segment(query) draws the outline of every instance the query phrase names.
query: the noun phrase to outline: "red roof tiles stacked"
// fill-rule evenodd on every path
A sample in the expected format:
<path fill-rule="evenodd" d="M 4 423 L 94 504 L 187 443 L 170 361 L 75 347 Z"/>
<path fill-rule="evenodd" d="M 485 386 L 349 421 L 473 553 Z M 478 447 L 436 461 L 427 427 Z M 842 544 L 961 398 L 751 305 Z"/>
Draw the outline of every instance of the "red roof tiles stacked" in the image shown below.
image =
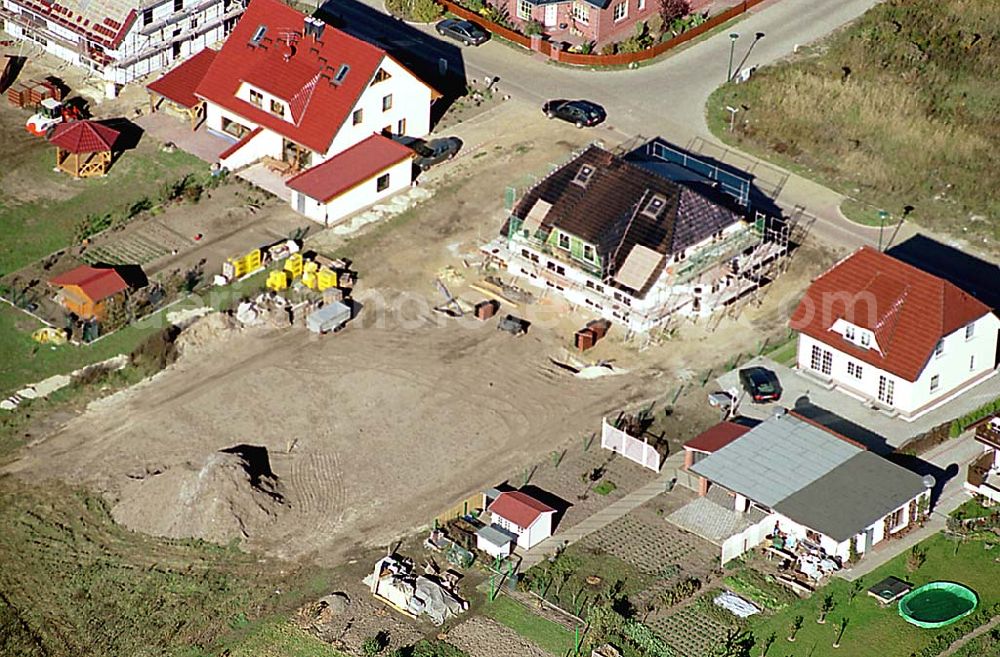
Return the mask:
<path fill-rule="evenodd" d="M 790 319 L 790 327 L 858 359 L 909 381 L 915 381 L 934 351 L 939 340 L 992 311 L 986 305 L 950 283 L 870 247 L 862 247 L 819 277 L 812 283 Z M 872 331 L 878 344 L 866 349 L 848 341 L 830 329 L 838 318 Z"/>

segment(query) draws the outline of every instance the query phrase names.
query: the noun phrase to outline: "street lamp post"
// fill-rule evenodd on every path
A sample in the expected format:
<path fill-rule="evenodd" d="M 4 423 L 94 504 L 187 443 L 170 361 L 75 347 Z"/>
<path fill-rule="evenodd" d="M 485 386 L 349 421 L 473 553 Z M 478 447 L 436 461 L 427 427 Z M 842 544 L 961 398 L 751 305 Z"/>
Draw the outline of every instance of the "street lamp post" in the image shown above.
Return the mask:
<path fill-rule="evenodd" d="M 730 33 L 729 37 L 731 41 L 731 46 L 729 58 L 729 63 L 727 77 L 727 82 L 731 81 L 732 77 L 732 70 L 734 55 L 735 44 L 737 39 L 739 38 L 739 33 Z"/>

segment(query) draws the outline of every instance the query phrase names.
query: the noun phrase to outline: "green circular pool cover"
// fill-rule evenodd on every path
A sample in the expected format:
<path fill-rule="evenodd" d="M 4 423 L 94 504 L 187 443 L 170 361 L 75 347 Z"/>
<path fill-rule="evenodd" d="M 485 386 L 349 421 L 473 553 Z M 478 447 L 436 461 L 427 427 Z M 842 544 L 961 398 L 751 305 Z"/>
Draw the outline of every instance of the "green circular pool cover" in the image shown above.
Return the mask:
<path fill-rule="evenodd" d="M 978 604 L 978 598 L 972 590 L 960 584 L 949 582 L 932 582 L 911 591 L 898 602 L 898 612 L 906 621 L 923 628 L 937 628 L 951 624 L 972 613 Z"/>

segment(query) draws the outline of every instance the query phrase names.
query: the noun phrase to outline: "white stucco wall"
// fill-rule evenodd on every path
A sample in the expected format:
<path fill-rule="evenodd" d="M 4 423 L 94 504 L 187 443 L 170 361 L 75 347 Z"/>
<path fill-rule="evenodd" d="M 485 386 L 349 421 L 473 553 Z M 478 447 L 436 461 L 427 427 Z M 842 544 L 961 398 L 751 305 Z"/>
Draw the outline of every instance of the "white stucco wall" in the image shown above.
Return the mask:
<path fill-rule="evenodd" d="M 812 346 L 817 345 L 832 353 L 832 368 L 829 377 L 837 385 L 869 399 L 877 400 L 880 375 L 894 382 L 893 407 L 904 414 L 913 414 L 946 398 L 971 381 L 985 375 L 994 369 L 997 350 L 997 339 L 1000 320 L 992 313 L 974 321 L 974 335 L 966 341 L 964 326 L 943 339 L 944 350 L 940 356 L 932 355 L 915 382 L 910 382 L 851 356 L 829 344 L 800 333 L 798 343 L 797 364 L 800 369 L 813 371 L 811 365 Z M 858 378 L 848 373 L 849 361 L 861 366 L 862 376 Z M 938 375 L 938 387 L 931 392 L 931 378 Z"/>
<path fill-rule="evenodd" d="M 298 211 L 302 209 L 305 216 L 324 225 L 331 225 L 358 211 L 410 186 L 412 182 L 412 159 L 405 160 L 380 172 L 325 204 L 301 194 L 293 190 L 290 203 L 292 208 Z M 381 192 L 377 192 L 377 179 L 385 173 L 389 174 L 389 187 Z"/>
<path fill-rule="evenodd" d="M 759 522 L 736 534 L 724 540 L 721 549 L 721 564 L 723 565 L 760 545 L 771 532 L 778 517 L 777 514 L 770 514 Z"/>
<path fill-rule="evenodd" d="M 424 137 L 430 132 L 430 116 L 431 90 L 410 72 L 388 57 L 384 57 L 381 66 L 391 75 L 389 79 L 367 86 L 333 140 L 326 154 L 314 156 L 313 165 L 332 157 L 387 127 L 396 134 L 399 121 L 405 119 L 405 135 L 413 137 Z M 392 108 L 386 112 L 382 110 L 383 97 L 392 94 Z M 356 109 L 361 109 L 363 118 L 361 124 L 353 125 L 352 116 Z M 352 71 L 347 75 L 356 75 L 361 73 Z"/>
<path fill-rule="evenodd" d="M 513 523 L 495 512 L 491 512 L 491 523 L 517 535 L 516 544 L 523 549 L 529 549 L 552 535 L 552 518 L 555 513 L 542 513 L 529 528 L 523 528 Z"/>

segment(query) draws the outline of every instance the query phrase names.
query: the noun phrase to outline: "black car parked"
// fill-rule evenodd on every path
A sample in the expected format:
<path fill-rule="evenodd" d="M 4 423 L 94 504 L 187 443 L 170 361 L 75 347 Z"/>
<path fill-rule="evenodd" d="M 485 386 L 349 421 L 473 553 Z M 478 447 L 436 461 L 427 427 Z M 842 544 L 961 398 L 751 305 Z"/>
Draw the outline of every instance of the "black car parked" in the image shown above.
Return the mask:
<path fill-rule="evenodd" d="M 478 46 L 489 40 L 490 36 L 488 32 L 471 21 L 455 19 L 445 19 L 436 25 L 437 32 L 442 35 L 456 40 L 468 45 Z"/>
<path fill-rule="evenodd" d="M 580 128 L 585 127 L 591 127 L 604 121 L 606 117 L 606 112 L 603 107 L 587 100 L 550 100 L 543 105 L 543 111 L 548 118 L 558 118 L 573 124 Z"/>
<path fill-rule="evenodd" d="M 752 367 L 739 370 L 739 378 L 742 387 L 750 396 L 755 403 L 762 403 L 780 400 L 782 390 L 777 376 L 774 372 L 762 367 Z"/>
<path fill-rule="evenodd" d="M 428 141 L 420 139 L 409 141 L 406 145 L 417 153 L 414 163 L 422 171 L 426 171 L 436 164 L 456 156 L 464 143 L 457 137 L 444 137 Z"/>

